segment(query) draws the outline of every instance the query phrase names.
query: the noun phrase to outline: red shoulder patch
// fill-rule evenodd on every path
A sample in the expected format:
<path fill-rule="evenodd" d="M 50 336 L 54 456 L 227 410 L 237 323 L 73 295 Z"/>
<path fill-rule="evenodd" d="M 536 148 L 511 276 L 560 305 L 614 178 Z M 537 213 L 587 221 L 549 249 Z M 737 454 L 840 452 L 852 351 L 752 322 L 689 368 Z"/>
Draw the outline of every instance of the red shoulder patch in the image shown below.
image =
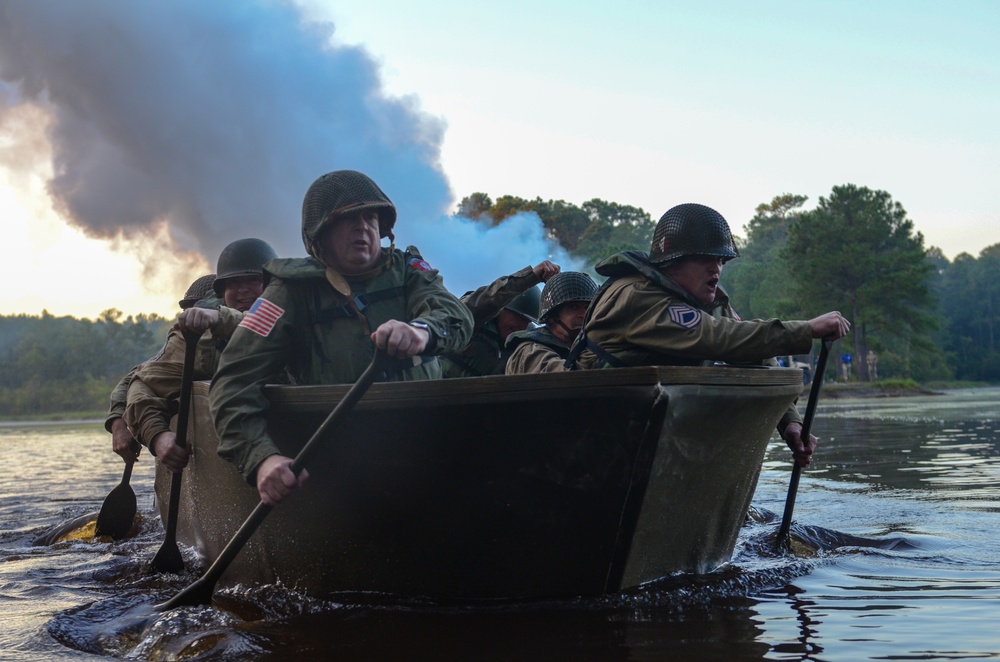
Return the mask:
<path fill-rule="evenodd" d="M 409 259 L 408 266 L 415 269 L 422 271 L 430 271 L 432 268 L 426 261 L 419 257 L 413 257 Z"/>

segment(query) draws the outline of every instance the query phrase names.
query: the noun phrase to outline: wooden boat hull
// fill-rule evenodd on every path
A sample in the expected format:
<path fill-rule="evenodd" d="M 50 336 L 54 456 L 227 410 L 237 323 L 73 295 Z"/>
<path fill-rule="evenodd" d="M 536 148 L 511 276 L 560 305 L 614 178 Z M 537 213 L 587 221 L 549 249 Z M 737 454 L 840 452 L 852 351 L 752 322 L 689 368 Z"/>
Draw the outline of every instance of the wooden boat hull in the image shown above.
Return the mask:
<path fill-rule="evenodd" d="M 756 485 L 765 449 L 780 416 L 801 392 L 801 372 L 794 369 L 705 368 L 644 368 L 374 385 L 310 463 L 308 484 L 270 514 L 220 580 L 220 586 L 280 583 L 316 596 L 343 591 L 369 591 L 461 599 L 528 598 L 603 594 L 634 587 L 674 572 L 708 572 L 729 560 Z M 208 383 L 196 383 L 188 439 L 193 454 L 183 477 L 177 538 L 212 561 L 258 502 L 256 490 L 216 454 L 217 439 L 208 408 Z M 268 387 L 270 432 L 284 452 L 293 457 L 346 391 L 346 386 L 301 387 Z M 169 476 L 158 468 L 157 491 L 161 512 L 168 502 Z"/>

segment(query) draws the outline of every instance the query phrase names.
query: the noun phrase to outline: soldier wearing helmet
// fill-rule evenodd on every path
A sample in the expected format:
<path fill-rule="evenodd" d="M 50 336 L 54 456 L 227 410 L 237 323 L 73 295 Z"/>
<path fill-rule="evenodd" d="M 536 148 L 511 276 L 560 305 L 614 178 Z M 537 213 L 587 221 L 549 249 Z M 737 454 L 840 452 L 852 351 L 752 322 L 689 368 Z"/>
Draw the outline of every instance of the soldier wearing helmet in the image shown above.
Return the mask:
<path fill-rule="evenodd" d="M 183 298 L 178 302 L 181 309 L 185 310 L 192 307 L 200 301 L 210 295 L 214 292 L 214 283 L 216 279 L 216 274 L 209 274 L 200 277 L 193 282 L 191 284 L 185 293 Z"/>
<path fill-rule="evenodd" d="M 608 258 L 596 267 L 597 272 L 610 278 L 596 295 L 567 364 L 585 369 L 647 365 L 699 366 L 720 362 L 742 364 L 772 362 L 775 355 L 809 353 L 814 338 L 839 338 L 847 334 L 851 325 L 836 311 L 805 321 L 758 320 L 744 321 L 730 308 L 727 295 L 719 284 L 724 264 L 739 255 L 727 221 L 713 208 L 691 203 L 678 205 L 667 211 L 656 225 L 649 255 L 631 250 Z M 778 425 L 798 464 L 807 465 L 816 439 L 804 444 L 801 438 L 801 419 L 793 406 Z"/>
<path fill-rule="evenodd" d="M 192 331 L 201 336 L 196 350 L 193 377 L 197 380 L 212 379 L 224 348 L 246 313 L 263 291 L 264 265 L 278 256 L 266 241 L 255 238 L 245 238 L 230 243 L 221 252 L 217 261 L 217 276 L 204 277 L 193 283 L 185 300 L 197 296 L 194 303 L 182 311 L 159 356 L 142 365 L 129 382 L 124 419 L 137 440 L 148 448 L 161 464 L 172 471 L 181 471 L 188 461 L 188 451 L 176 444 L 176 433 L 169 428 L 170 420 L 176 411 L 186 345 L 183 335 L 184 330 Z M 195 291 L 196 285 L 209 291 Z"/>
<path fill-rule="evenodd" d="M 143 364 L 138 364 L 121 379 L 110 394 L 110 405 L 108 414 L 105 421 L 105 429 L 112 434 L 112 450 L 119 455 L 128 463 L 132 463 L 137 459 L 140 447 L 129 430 L 123 418 L 126 409 L 128 388 L 133 376 Z M 199 301 L 212 294 L 212 285 L 215 279 L 215 274 L 209 274 L 200 277 L 190 284 L 182 299 L 178 302 L 182 311 L 194 306 Z M 156 355 L 148 360 L 154 360 L 162 356 L 163 349 Z"/>
<path fill-rule="evenodd" d="M 557 372 L 565 371 L 565 360 L 569 354 L 571 345 L 582 326 L 588 307 L 599 287 L 587 273 L 570 271 L 559 273 L 548 281 L 542 292 L 539 322 L 544 326 L 515 333 L 507 341 L 507 349 L 511 354 L 506 366 L 506 374 Z"/>
<path fill-rule="evenodd" d="M 220 440 L 219 455 L 233 463 L 249 482 L 255 483 L 262 500 L 273 506 L 298 487 L 307 475 L 304 471 L 297 477 L 267 432 L 263 385 L 286 369 L 296 384 L 344 384 L 356 382 L 379 348 L 402 361 L 380 379 L 396 381 L 441 378 L 441 367 L 436 355 L 463 347 L 471 337 L 472 319 L 468 309 L 446 289 L 437 270 L 432 269 L 414 246 L 401 251 L 392 244 L 397 211 L 390 199 L 372 179 L 357 171 L 339 170 L 320 176 L 309 187 L 303 199 L 301 228 L 303 242 L 309 257 L 274 260 L 267 264 L 268 285 L 232 337 L 213 380 L 210 401 Z M 381 239 L 389 239 L 389 247 L 382 247 Z"/>
<path fill-rule="evenodd" d="M 461 299 L 470 310 L 474 320 L 474 332 L 471 340 L 465 348 L 442 356 L 444 376 L 448 378 L 495 375 L 503 374 L 509 353 L 505 348 L 505 341 L 513 333 L 525 330 L 538 318 L 540 294 L 537 284 L 548 280 L 559 273 L 561 267 L 546 259 L 534 267 L 528 266 L 508 276 L 502 276 L 489 285 L 465 294 Z"/>

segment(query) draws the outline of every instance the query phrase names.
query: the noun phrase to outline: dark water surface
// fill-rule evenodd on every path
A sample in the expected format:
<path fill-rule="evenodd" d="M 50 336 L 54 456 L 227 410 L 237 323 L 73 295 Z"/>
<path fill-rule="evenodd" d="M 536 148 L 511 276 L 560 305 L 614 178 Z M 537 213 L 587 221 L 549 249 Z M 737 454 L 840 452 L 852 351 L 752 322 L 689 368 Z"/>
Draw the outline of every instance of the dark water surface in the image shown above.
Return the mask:
<path fill-rule="evenodd" d="M 814 466 L 803 473 L 795 506 L 794 555 L 775 555 L 770 544 L 778 522 L 762 521 L 745 525 L 732 564 L 710 575 L 673 577 L 633 593 L 590 599 L 491 605 L 444 604 L 374 595 L 337 595 L 325 600 L 306 598 L 280 586 L 220 592 L 213 608 L 183 608 L 161 615 L 151 609 L 197 576 L 154 576 L 146 570 L 161 541 L 161 527 L 153 512 L 151 459 L 145 454 L 131 478 L 144 519 L 139 536 L 115 543 L 82 540 L 32 547 L 34 538 L 62 521 L 94 511 L 120 479 L 123 466 L 110 451 L 110 437 L 98 423 L 0 428 L 0 660 L 24 661 L 108 659 L 360 660 L 383 659 L 558 660 L 951 660 L 1000 659 L 1000 389 L 978 389 L 917 398 L 823 401 L 814 427 L 822 446 Z M 763 520 L 781 516 L 789 475 L 788 452 L 776 441 L 768 450 L 754 502 Z"/>

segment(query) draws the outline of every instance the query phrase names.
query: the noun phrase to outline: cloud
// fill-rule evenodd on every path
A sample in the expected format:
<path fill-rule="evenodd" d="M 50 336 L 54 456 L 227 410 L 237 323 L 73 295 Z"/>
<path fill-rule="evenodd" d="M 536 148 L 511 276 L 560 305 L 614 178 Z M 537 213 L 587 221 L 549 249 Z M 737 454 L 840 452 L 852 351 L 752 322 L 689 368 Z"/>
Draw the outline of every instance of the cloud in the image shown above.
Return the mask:
<path fill-rule="evenodd" d="M 96 237 L 149 233 L 165 219 L 177 248 L 215 255 L 234 238 L 260 235 L 285 254 L 302 254 L 298 225 L 302 194 L 315 177 L 335 168 L 364 170 L 388 189 L 401 191 L 408 214 L 438 216 L 451 199 L 447 181 L 437 166 L 444 122 L 420 112 L 412 99 L 393 99 L 382 94 L 376 65 L 361 48 L 331 45 L 332 25 L 303 24 L 292 6 L 274 3 L 208 3 L 199 1 L 70 3 L 44 1 L 0 3 L 0 75 L 16 92 L 2 95 L 7 108 L 30 102 L 47 108 L 53 117 L 49 130 L 54 172 L 49 193 L 68 219 Z"/>
<path fill-rule="evenodd" d="M 143 242 L 158 242 L 158 250 L 179 254 L 201 254 L 209 265 L 229 241 L 254 235 L 270 242 L 281 255 L 302 255 L 300 216 L 302 195 L 314 178 L 333 169 L 355 169 L 369 174 L 399 208 L 399 240 L 420 245 L 456 287 L 475 287 L 522 266 L 545 259 L 554 251 L 536 216 L 509 221 L 493 229 L 447 215 L 454 196 L 439 161 L 446 122 L 422 111 L 415 97 L 393 97 L 384 93 L 377 62 L 361 47 L 336 44 L 330 22 L 306 22 L 292 4 L 272 2 L 221 3 L 185 0 L 158 3 L 110 0 L 94 3 L 67 3 L 60 0 L 2 1 L 0 10 L 0 123 L 29 107 L 46 118 L 52 176 L 47 187 L 54 206 L 64 218 L 93 237 L 109 239 L 112 245 L 135 247 Z M 14 170 L 39 151 L 23 149 L 3 165 Z"/>

